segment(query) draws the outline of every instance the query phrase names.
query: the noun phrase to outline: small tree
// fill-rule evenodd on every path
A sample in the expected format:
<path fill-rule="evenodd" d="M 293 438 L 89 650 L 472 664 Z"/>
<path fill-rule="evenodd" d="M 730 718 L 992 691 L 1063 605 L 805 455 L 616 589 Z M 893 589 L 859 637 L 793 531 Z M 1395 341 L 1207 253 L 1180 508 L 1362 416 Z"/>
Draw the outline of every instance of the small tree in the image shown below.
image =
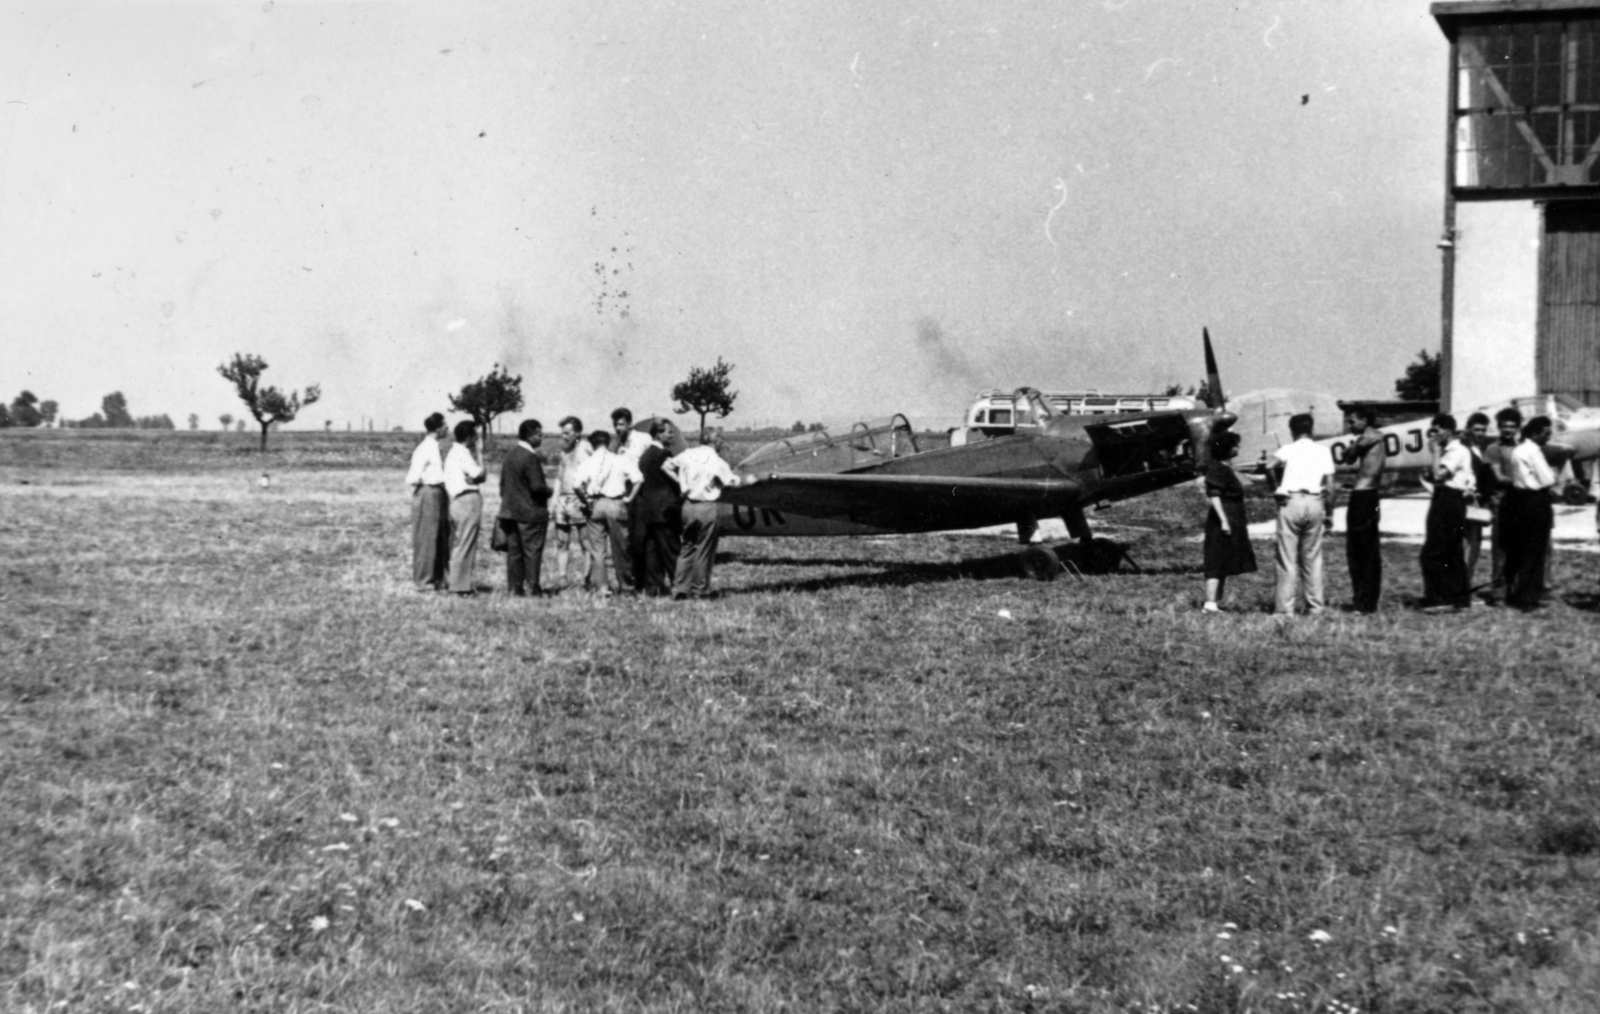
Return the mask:
<path fill-rule="evenodd" d="M 1395 392 L 1403 400 L 1438 401 L 1441 395 L 1441 358 L 1439 354 L 1431 354 L 1424 349 L 1419 351 L 1416 361 L 1406 366 L 1404 376 L 1395 382 Z"/>
<path fill-rule="evenodd" d="M 10 406 L 10 416 L 12 425 L 25 428 L 31 428 L 39 426 L 42 421 L 42 416 L 38 408 L 38 398 L 31 391 L 23 390 L 13 401 Z"/>
<path fill-rule="evenodd" d="M 103 425 L 107 428 L 135 428 L 136 423 L 128 409 L 125 396 L 119 391 L 106 395 L 102 401 L 102 415 L 104 420 Z"/>
<path fill-rule="evenodd" d="M 188 430 L 195 431 L 199 429 L 200 418 L 195 412 L 188 415 Z"/>
<path fill-rule="evenodd" d="M 303 399 L 297 390 L 286 394 L 274 386 L 260 387 L 261 375 L 269 366 L 259 355 L 235 354 L 231 362 L 218 367 L 219 374 L 234 385 L 236 393 L 261 427 L 261 452 L 266 452 L 269 429 L 274 425 L 293 421 L 301 409 L 317 402 L 320 398 L 320 384 L 307 385 Z"/>
<path fill-rule="evenodd" d="M 674 386 L 672 393 L 676 411 L 680 413 L 695 412 L 699 417 L 699 429 L 703 441 L 706 417 L 711 414 L 724 419 L 733 409 L 737 393 L 729 390 L 729 375 L 734 365 L 725 363 L 719 355 L 716 365 L 709 369 L 692 366 L 688 379 Z"/>
<path fill-rule="evenodd" d="M 11 428 L 13 424 L 9 409 L 3 402 L 0 402 L 0 429 Z"/>
<path fill-rule="evenodd" d="M 494 419 L 503 414 L 522 409 L 521 376 L 510 374 L 497 362 L 491 373 L 464 386 L 458 395 L 449 396 L 452 410 L 469 415 L 486 438 Z"/>
<path fill-rule="evenodd" d="M 219 421 L 221 425 L 222 431 L 227 432 L 235 419 L 231 413 L 223 413 L 219 415 Z"/>
<path fill-rule="evenodd" d="M 235 426 L 235 432 L 245 432 L 245 421 L 241 419 L 236 421 Z"/>
<path fill-rule="evenodd" d="M 44 426 L 49 427 L 53 425 L 57 418 L 59 411 L 59 407 L 57 402 L 53 400 L 45 400 L 39 406 L 39 412 Z"/>

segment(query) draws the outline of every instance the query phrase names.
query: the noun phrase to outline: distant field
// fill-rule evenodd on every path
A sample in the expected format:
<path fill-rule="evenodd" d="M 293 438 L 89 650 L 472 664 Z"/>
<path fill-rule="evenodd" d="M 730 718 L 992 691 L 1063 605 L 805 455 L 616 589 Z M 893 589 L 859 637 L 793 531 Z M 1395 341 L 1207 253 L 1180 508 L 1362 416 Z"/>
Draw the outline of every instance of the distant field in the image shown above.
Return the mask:
<path fill-rule="evenodd" d="M 1423 616 L 1402 606 L 1419 591 L 1414 547 L 1389 548 L 1385 611 L 1279 624 L 1266 614 L 1269 574 L 1241 579 L 1233 614 L 1199 614 L 1198 493 L 1178 489 L 1094 516 L 1129 544 L 1144 573 L 1037 584 L 1016 578 L 1006 541 L 978 536 L 725 542 L 717 602 L 452 600 L 407 589 L 405 435 L 274 435 L 273 486 L 256 487 L 254 436 L 0 435 L 0 1011 L 581 1011 L 1592 1012 L 1600 992 L 1600 556 L 1562 554 L 1557 604 L 1542 613 Z M 1349 595 L 1336 537 L 1329 572 L 1333 599 Z M 482 554 L 480 583 L 501 589 L 500 558 Z"/>
<path fill-rule="evenodd" d="M 0 430 L 0 467 L 13 466 L 25 470 L 92 470 L 114 472 L 249 470 L 253 471 L 395 468 L 403 474 L 422 433 L 288 432 L 271 434 L 267 452 L 261 453 L 259 432 L 231 432 L 136 430 L 7 430 Z M 724 455 L 735 462 L 768 440 L 761 437 L 730 437 L 726 442 Z M 560 443 L 552 428 L 541 449 L 547 460 L 553 462 Z M 948 441 L 942 435 L 920 434 L 923 447 L 942 446 Z M 516 438 L 502 434 L 493 437 L 496 448 L 509 448 Z"/>

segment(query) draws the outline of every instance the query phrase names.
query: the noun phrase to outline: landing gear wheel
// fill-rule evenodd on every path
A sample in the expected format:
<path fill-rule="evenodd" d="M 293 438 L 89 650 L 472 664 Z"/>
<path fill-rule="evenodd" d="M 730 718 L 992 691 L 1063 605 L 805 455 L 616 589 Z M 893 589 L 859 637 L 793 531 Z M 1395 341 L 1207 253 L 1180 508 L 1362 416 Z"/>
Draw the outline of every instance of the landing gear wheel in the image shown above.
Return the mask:
<path fill-rule="evenodd" d="M 1035 546 L 1023 551 L 1019 557 L 1024 576 L 1034 580 L 1045 582 L 1053 581 L 1063 570 L 1062 564 L 1056 554 L 1050 548 Z"/>

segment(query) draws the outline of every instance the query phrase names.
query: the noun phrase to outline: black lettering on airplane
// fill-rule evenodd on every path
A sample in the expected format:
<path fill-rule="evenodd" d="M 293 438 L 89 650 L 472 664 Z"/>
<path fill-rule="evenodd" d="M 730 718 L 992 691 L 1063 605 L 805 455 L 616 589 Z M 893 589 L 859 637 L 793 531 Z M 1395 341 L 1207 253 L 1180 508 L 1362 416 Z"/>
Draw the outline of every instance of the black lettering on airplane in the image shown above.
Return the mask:
<path fill-rule="evenodd" d="M 1388 433 L 1384 435 L 1385 454 L 1389 456 L 1398 456 L 1401 449 L 1401 442 L 1398 434 Z"/>
<path fill-rule="evenodd" d="M 1414 429 L 1406 432 L 1412 442 L 1407 444 L 1405 448 L 1408 451 L 1414 453 L 1419 452 L 1423 449 L 1424 443 L 1423 435 L 1421 429 Z"/>
<path fill-rule="evenodd" d="M 736 504 L 732 506 L 734 522 L 740 530 L 748 531 L 756 527 L 759 513 L 760 526 L 764 528 L 786 525 L 786 520 L 782 514 L 774 509 Z"/>

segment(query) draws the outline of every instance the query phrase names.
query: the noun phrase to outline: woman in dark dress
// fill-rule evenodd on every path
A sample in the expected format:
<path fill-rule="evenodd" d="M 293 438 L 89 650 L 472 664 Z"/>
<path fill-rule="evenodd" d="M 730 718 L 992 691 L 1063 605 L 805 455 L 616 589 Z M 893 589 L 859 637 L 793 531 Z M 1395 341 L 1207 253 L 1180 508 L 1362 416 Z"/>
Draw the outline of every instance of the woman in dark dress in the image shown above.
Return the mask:
<path fill-rule="evenodd" d="M 1204 475 L 1205 493 L 1208 504 L 1204 540 L 1205 612 L 1218 612 L 1227 577 L 1257 571 L 1253 549 L 1249 540 L 1243 502 L 1242 484 L 1229 463 L 1238 453 L 1240 437 L 1230 431 L 1223 431 L 1212 436 L 1210 452 L 1211 460 Z"/>

